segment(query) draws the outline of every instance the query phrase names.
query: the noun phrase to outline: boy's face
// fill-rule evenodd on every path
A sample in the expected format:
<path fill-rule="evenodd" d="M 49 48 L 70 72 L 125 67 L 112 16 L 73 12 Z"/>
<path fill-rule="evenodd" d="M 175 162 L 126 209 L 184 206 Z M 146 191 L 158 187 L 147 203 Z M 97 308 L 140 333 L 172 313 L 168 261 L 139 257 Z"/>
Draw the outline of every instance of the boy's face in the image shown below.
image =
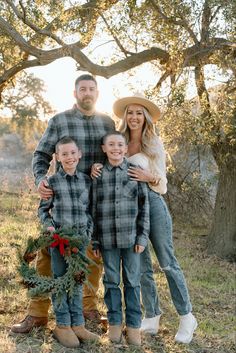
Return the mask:
<path fill-rule="evenodd" d="M 125 140 L 122 136 L 116 135 L 111 135 L 106 138 L 104 145 L 102 145 L 102 148 L 103 152 L 107 154 L 107 157 L 111 165 L 118 165 L 122 163 L 128 148 Z"/>
<path fill-rule="evenodd" d="M 68 144 L 59 145 L 58 148 L 56 155 L 58 161 L 61 162 L 63 168 L 65 172 L 69 174 L 73 174 L 75 171 L 81 157 L 82 157 L 82 153 L 81 152 L 78 148 L 75 143 L 66 143 Z"/>

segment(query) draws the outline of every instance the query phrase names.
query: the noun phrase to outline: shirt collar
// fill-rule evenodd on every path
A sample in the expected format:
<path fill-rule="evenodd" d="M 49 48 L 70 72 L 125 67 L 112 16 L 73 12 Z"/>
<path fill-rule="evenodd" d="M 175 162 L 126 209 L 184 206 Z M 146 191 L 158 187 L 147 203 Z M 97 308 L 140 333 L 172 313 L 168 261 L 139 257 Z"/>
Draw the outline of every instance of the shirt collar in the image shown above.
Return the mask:
<path fill-rule="evenodd" d="M 75 175 L 71 175 L 66 173 L 62 167 L 61 165 L 58 171 L 58 172 L 61 176 L 65 178 L 68 177 L 73 177 L 75 176 L 76 178 L 80 177 L 78 175 L 78 171 L 76 170 L 74 174 Z"/>
<path fill-rule="evenodd" d="M 115 168 L 121 168 L 119 169 L 123 170 L 127 168 L 127 164 L 128 162 L 126 158 L 124 158 L 123 162 L 119 165 L 118 166 L 114 166 L 110 164 L 108 160 L 107 160 L 105 165 L 108 170 L 110 171 Z"/>
<path fill-rule="evenodd" d="M 91 119 L 95 117 L 96 113 L 94 110 L 94 114 L 90 115 L 90 116 L 85 114 L 80 111 L 76 103 L 75 103 L 72 108 L 73 111 L 74 109 L 75 114 L 77 114 L 80 118 L 85 119 Z"/>

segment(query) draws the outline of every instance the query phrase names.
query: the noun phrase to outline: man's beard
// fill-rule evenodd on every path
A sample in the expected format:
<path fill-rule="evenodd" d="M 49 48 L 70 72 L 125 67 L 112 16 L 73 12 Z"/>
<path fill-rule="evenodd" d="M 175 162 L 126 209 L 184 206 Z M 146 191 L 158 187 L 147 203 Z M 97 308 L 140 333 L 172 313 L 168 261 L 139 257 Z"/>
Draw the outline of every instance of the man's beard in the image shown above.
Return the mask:
<path fill-rule="evenodd" d="M 78 106 L 82 108 L 82 109 L 86 111 L 90 111 L 94 109 L 95 107 L 95 103 L 93 98 L 92 97 L 88 97 L 81 100 L 77 98 L 77 102 Z M 87 102 L 87 98 L 90 98 L 89 102 L 88 100 Z"/>

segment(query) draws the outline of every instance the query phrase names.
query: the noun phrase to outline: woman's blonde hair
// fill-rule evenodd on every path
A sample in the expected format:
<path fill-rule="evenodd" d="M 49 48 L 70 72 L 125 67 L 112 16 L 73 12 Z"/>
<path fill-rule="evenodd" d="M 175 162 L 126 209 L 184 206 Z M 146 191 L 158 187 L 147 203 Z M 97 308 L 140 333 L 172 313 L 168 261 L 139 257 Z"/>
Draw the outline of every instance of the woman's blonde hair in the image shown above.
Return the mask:
<path fill-rule="evenodd" d="M 143 106 L 142 108 L 145 119 L 142 133 L 141 146 L 141 151 L 149 158 L 150 162 L 150 164 L 160 158 L 161 154 L 164 153 L 164 148 L 162 143 L 156 131 L 156 126 L 153 124 L 151 115 L 150 114 Z M 130 130 L 127 123 L 126 117 L 128 108 L 126 106 L 126 110 L 125 110 L 123 119 L 122 119 L 119 127 L 119 131 L 125 135 L 128 142 L 129 142 L 130 138 Z"/>

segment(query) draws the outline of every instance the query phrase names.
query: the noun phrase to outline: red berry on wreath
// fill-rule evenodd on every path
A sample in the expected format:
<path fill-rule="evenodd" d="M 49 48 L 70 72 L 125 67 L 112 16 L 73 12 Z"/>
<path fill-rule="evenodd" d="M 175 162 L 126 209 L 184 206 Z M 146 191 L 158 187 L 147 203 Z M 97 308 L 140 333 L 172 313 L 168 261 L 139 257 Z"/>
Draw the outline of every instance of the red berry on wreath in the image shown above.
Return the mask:
<path fill-rule="evenodd" d="M 74 247 L 71 249 L 72 253 L 73 253 L 77 254 L 79 251 L 80 250 L 76 247 Z"/>

